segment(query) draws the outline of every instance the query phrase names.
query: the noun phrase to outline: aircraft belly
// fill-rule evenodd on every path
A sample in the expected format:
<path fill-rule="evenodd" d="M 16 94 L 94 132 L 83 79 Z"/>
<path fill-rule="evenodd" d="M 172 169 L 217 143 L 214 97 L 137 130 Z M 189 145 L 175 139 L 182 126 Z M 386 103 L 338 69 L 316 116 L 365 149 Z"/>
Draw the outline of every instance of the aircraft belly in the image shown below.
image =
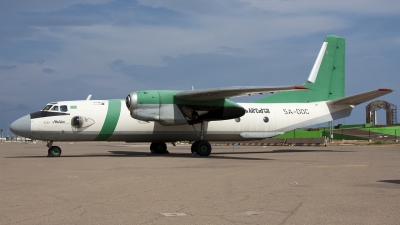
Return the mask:
<path fill-rule="evenodd" d="M 189 132 L 185 131 L 155 131 L 150 133 L 148 132 L 117 132 L 108 140 L 112 141 L 116 141 L 139 142 L 155 142 L 159 141 L 159 142 L 182 141 L 186 140 L 190 141 L 194 141 L 199 139 L 194 131 Z M 240 132 L 208 132 L 204 134 L 204 139 L 210 141 L 223 141 L 236 140 L 240 140 L 245 139 L 240 136 Z"/>

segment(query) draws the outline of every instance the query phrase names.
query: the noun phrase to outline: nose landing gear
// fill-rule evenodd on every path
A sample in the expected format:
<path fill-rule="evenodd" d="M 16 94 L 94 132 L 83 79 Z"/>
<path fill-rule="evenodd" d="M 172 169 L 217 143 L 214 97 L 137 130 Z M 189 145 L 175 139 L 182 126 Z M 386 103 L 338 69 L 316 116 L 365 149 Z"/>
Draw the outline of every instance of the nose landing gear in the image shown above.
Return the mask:
<path fill-rule="evenodd" d="M 60 147 L 56 146 L 52 146 L 53 142 L 54 141 L 48 141 L 46 145 L 48 148 L 48 155 L 46 156 L 51 157 L 57 157 L 61 156 L 61 154 L 62 152 Z"/>

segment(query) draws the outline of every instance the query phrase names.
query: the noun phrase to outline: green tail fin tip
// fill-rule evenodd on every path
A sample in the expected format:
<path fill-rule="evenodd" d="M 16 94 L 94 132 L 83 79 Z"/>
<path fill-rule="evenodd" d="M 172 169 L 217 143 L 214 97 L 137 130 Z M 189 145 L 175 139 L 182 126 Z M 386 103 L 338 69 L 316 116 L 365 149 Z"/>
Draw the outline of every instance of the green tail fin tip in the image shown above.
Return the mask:
<path fill-rule="evenodd" d="M 309 90 L 281 92 L 276 93 L 267 97 L 252 101 L 255 103 L 299 103 L 323 101 L 331 100 L 344 97 L 345 95 L 345 39 L 332 35 L 328 35 L 325 39 L 319 54 L 307 81 L 303 86 L 309 88 Z"/>

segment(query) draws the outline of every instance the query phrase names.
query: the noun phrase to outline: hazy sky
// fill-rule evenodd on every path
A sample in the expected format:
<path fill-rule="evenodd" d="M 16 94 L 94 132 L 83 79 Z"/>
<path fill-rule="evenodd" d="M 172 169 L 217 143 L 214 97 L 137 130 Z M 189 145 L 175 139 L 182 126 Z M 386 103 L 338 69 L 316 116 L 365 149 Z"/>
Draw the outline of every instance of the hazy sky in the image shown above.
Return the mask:
<path fill-rule="evenodd" d="M 340 0 L 332 1 L 310 0 L 206 0 L 198 1 L 176 0 L 72 0 L 68 1 L 46 0 L 17 0 L 13 1 L 0 1 L 0 128 L 6 132 L 13 121 L 29 113 L 40 110 L 48 102 L 64 100 L 81 100 L 92 94 L 92 99 L 106 99 L 125 98 L 131 91 L 151 89 L 190 89 L 192 85 L 197 89 L 217 87 L 266 85 L 265 86 L 302 84 L 306 81 L 325 36 L 332 34 L 346 38 L 347 47 L 346 64 L 346 94 L 350 95 L 383 87 L 398 90 L 400 66 L 400 0 Z M 365 123 L 365 103 L 354 109 L 351 117 L 334 123 Z M 400 100 L 397 91 L 381 98 L 400 107 Z M 378 122 L 383 122 L 384 111 L 380 111 Z M 232 100 L 247 101 L 252 99 L 241 98 Z"/>

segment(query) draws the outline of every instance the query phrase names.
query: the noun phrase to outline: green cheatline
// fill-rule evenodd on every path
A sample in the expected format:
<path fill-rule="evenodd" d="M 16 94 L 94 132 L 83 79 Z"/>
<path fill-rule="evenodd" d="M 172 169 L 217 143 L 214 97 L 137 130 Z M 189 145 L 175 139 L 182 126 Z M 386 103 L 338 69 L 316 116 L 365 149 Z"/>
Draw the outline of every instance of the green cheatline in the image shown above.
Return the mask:
<path fill-rule="evenodd" d="M 99 134 L 94 140 L 95 141 L 106 141 L 113 133 L 117 125 L 119 119 L 121 108 L 121 100 L 108 100 L 108 109 L 106 117 L 102 128 Z"/>

